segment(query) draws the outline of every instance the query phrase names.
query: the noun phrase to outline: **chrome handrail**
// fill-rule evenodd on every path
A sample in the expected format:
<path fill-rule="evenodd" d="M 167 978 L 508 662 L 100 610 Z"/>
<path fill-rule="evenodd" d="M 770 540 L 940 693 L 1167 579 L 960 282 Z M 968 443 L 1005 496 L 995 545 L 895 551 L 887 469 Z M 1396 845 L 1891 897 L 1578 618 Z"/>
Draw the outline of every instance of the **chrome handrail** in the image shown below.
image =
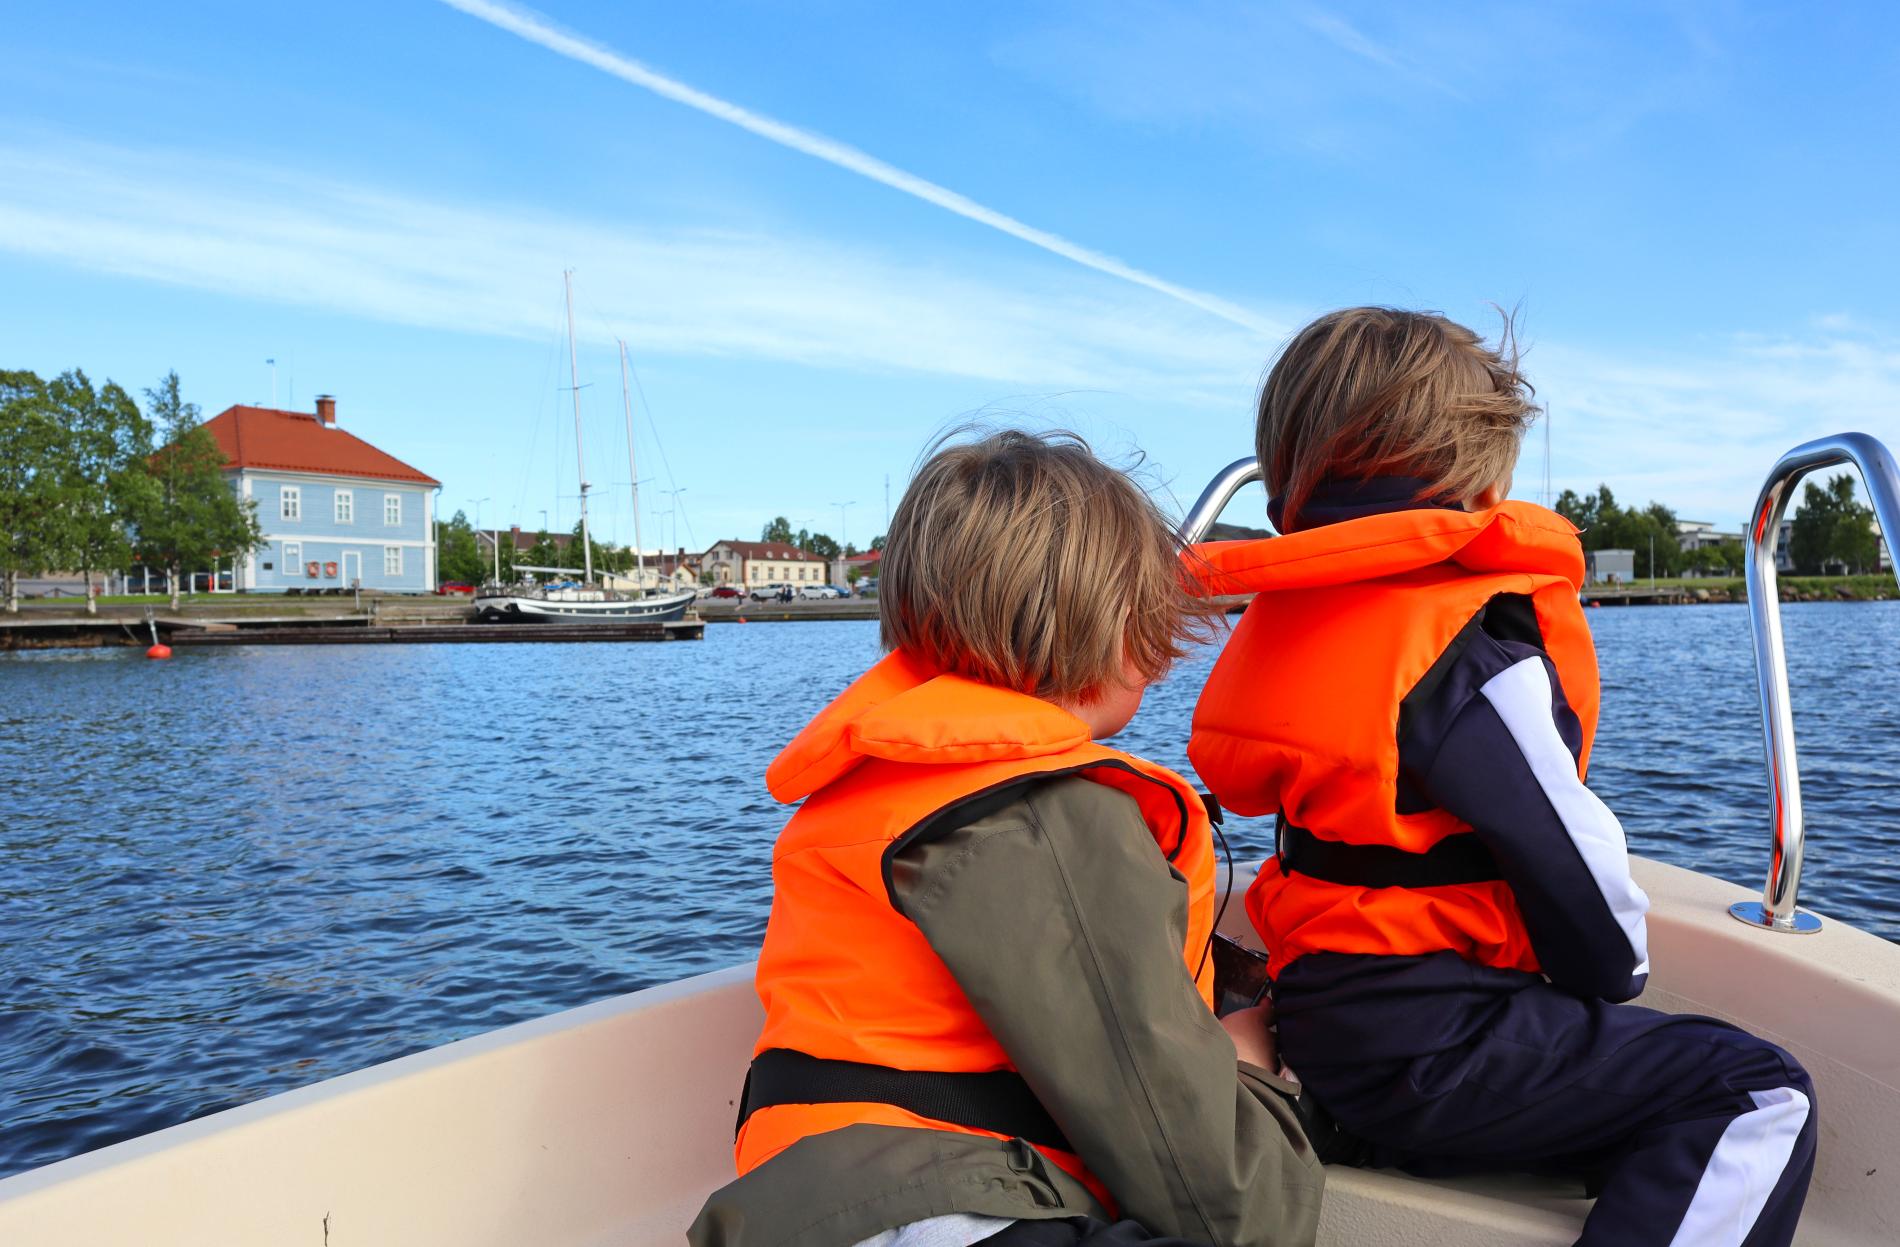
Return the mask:
<path fill-rule="evenodd" d="M 1183 520 L 1177 532 L 1183 544 L 1191 545 L 1203 540 L 1225 507 L 1239 490 L 1248 484 L 1261 479 L 1262 475 L 1256 457 L 1248 456 L 1231 463 L 1213 478 Z"/>
<path fill-rule="evenodd" d="M 1850 462 L 1860 470 L 1882 532 L 1891 543 L 1900 539 L 1900 468 L 1884 444 L 1863 433 L 1844 433 L 1805 443 L 1786 453 L 1769 474 L 1751 515 L 1745 572 L 1762 713 L 1773 828 L 1771 861 L 1762 901 L 1739 902 L 1728 911 L 1739 920 L 1777 932 L 1804 933 L 1819 930 L 1821 920 L 1796 908 L 1805 832 L 1779 607 L 1775 561 L 1782 519 L 1794 484 L 1813 470 Z"/>

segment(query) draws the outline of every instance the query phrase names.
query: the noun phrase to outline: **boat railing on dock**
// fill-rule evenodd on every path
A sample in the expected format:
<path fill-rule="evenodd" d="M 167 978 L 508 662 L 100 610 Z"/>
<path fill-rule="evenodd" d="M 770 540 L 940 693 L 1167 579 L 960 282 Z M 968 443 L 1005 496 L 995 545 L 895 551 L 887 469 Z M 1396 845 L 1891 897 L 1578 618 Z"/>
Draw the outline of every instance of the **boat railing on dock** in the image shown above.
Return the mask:
<path fill-rule="evenodd" d="M 1746 580 L 1763 723 L 1773 837 L 1769 872 L 1761 902 L 1738 902 L 1729 911 L 1739 920 L 1785 934 L 1819 931 L 1820 918 L 1797 910 L 1798 888 L 1805 847 L 1805 829 L 1777 588 L 1776 560 L 1781 521 L 1796 482 L 1820 468 L 1850 463 L 1857 467 L 1870 496 L 1879 525 L 1890 542 L 1900 537 L 1900 470 L 1885 445 L 1864 433 L 1843 433 L 1804 443 L 1785 454 L 1771 470 L 1755 505 L 1747 535 Z"/>

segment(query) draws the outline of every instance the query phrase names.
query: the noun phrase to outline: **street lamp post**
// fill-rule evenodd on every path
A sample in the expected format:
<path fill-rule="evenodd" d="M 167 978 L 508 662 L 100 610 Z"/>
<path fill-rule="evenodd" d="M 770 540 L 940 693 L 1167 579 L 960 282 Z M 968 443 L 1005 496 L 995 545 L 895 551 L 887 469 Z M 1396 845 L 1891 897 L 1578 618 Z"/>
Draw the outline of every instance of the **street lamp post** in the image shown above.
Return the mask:
<path fill-rule="evenodd" d="M 851 501 L 831 504 L 840 511 L 840 532 L 839 543 L 841 554 L 848 549 L 848 533 L 846 512 L 848 508 L 857 504 L 855 500 Z"/>
<path fill-rule="evenodd" d="M 499 544 L 496 534 L 491 533 L 491 545 L 494 551 L 494 583 L 499 584 Z M 479 499 L 471 500 L 477 509 L 476 524 L 476 531 L 480 532 L 482 528 L 481 521 L 481 506 L 491 497 L 486 497 Z"/>

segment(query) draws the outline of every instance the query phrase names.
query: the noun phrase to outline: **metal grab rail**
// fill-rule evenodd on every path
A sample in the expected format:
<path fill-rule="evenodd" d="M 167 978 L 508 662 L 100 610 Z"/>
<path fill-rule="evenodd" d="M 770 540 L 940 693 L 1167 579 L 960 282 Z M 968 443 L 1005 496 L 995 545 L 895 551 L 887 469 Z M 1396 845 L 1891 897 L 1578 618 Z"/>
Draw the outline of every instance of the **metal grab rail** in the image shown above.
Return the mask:
<path fill-rule="evenodd" d="M 1250 456 L 1233 462 L 1216 475 L 1184 518 L 1178 530 L 1179 539 L 1185 544 L 1191 545 L 1203 540 L 1226 506 L 1240 489 L 1262 477 L 1257 458 Z"/>
<path fill-rule="evenodd" d="M 1751 515 L 1745 572 L 1762 713 L 1773 826 L 1771 862 L 1762 902 L 1739 902 L 1729 910 L 1738 920 L 1779 932 L 1804 933 L 1820 930 L 1821 920 L 1797 909 L 1798 887 L 1803 859 L 1805 830 L 1779 607 L 1775 561 L 1782 519 L 1794 484 L 1813 470 L 1850 462 L 1859 469 L 1882 532 L 1891 543 L 1900 539 L 1900 467 L 1884 445 L 1866 434 L 1844 433 L 1805 443 L 1786 453 L 1769 474 Z"/>

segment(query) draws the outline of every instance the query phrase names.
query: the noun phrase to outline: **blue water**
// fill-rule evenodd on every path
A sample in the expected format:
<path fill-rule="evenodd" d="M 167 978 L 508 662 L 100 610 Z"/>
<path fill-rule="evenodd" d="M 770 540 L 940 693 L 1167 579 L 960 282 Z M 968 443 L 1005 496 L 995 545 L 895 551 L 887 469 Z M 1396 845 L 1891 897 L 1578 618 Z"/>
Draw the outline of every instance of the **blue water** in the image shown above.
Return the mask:
<path fill-rule="evenodd" d="M 278 1091 L 528 1018 L 749 958 L 761 934 L 769 896 L 768 849 L 783 819 L 759 781 L 766 762 L 807 717 L 877 656 L 874 623 L 712 626 L 704 644 L 241 648 L 181 653 L 169 663 L 148 663 L 132 649 L 0 656 L 0 1175 L 18 1171 Z M 1745 609 L 1711 606 L 1593 611 L 1606 689 L 1592 784 L 1623 817 L 1635 850 L 1757 887 L 1768 858 L 1758 724 Z M 1900 674 L 1900 604 L 1814 604 L 1784 608 L 1812 838 L 1802 898 L 1816 909 L 1900 939 Z M 1188 715 L 1212 651 L 1194 656 L 1156 690 L 1119 744 L 1182 767 Z M 1238 854 L 1257 860 L 1270 840 L 1270 823 L 1241 821 L 1228 829 Z"/>

